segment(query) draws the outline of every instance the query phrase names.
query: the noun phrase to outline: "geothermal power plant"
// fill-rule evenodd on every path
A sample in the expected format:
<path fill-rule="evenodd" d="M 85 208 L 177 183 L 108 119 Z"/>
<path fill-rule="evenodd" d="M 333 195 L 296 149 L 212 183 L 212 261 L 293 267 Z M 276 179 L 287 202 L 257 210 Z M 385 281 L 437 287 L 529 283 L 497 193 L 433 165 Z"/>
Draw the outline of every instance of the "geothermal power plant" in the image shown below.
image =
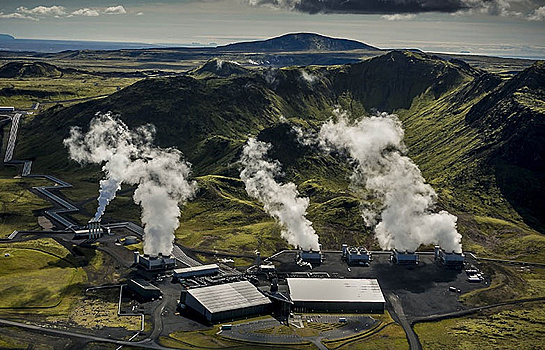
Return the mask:
<path fill-rule="evenodd" d="M 162 298 L 175 305 L 180 316 L 208 323 L 220 322 L 268 313 L 286 321 L 295 313 L 354 314 L 383 313 L 392 289 L 422 289 L 422 285 L 433 285 L 436 280 L 456 281 L 456 285 L 444 289 L 459 291 L 483 280 L 483 275 L 468 262 L 461 250 L 460 236 L 456 230 L 456 218 L 446 212 L 432 213 L 435 192 L 424 180 L 410 159 L 400 153 L 402 131 L 394 116 L 384 114 L 351 124 L 341 117 L 337 123 L 329 122 L 322 127 L 319 138 L 331 147 L 347 151 L 355 159 L 354 178 L 384 178 L 373 168 L 366 165 L 369 160 L 382 164 L 391 180 L 369 189 L 385 206 L 372 212 L 361 212 L 366 224 L 375 227 L 375 237 L 382 250 L 372 251 L 362 246 L 342 244 L 335 250 L 324 250 L 310 220 L 305 217 L 310 200 L 300 195 L 295 184 L 277 182 L 277 175 L 282 173 L 281 164 L 266 157 L 272 145 L 251 137 L 242 149 L 240 177 L 248 195 L 256 200 L 281 228 L 281 237 L 295 249 L 283 250 L 265 258 L 256 252 L 254 265 L 234 267 L 234 259 L 249 259 L 234 252 L 222 255 L 215 252 L 197 252 L 174 244 L 174 232 L 179 224 L 180 207 L 196 193 L 196 182 L 188 180 L 190 165 L 182 160 L 180 151 L 155 147 L 150 143 L 150 139 L 132 131 L 121 121 L 107 113 L 93 120 L 89 133 L 85 136 L 76 127 L 65 142 L 73 159 L 80 162 L 103 164 L 107 171 L 100 183 L 99 205 L 95 216 L 85 227 L 73 228 L 74 237 L 90 245 L 97 241 L 109 245 L 109 251 L 132 267 L 127 277 L 126 292 L 130 298 L 143 304 Z M 123 183 L 136 186 L 133 198 L 143 209 L 142 221 L 143 228 L 132 223 L 103 224 L 101 217 Z M 393 139 L 380 143 L 382 147 L 369 149 L 365 157 L 361 159 L 359 140 L 376 138 L 384 128 L 390 128 Z M 97 149 L 95 139 L 111 139 L 111 154 Z M 423 242 L 436 242 L 434 250 L 417 252 Z M 395 169 L 410 169 L 408 173 L 397 175 Z M 467 278 L 459 279 L 461 269 L 466 269 Z M 395 157 L 384 157 L 385 152 L 397 153 Z M 120 171 L 119 163 L 132 172 Z M 391 197 L 404 199 L 389 203 Z M 108 130 L 117 130 L 118 134 L 110 135 Z M 365 184 L 353 183 L 352 185 L 370 187 Z M 139 175 L 135 177 L 127 176 L 128 172 Z"/>

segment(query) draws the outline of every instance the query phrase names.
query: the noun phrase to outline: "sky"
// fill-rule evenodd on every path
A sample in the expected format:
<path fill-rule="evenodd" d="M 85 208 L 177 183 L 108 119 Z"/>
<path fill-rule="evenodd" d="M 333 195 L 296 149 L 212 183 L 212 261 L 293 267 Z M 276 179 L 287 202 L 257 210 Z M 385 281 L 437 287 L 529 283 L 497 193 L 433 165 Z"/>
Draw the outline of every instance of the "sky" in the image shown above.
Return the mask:
<path fill-rule="evenodd" d="M 181 45 L 195 43 L 221 45 L 241 41 L 264 39 L 292 32 L 313 32 L 329 36 L 353 39 L 382 48 L 418 48 L 425 51 L 482 54 L 513 57 L 545 58 L 545 0 L 177 0 L 154 1 L 150 0 L 59 0 L 53 1 L 17 0 L 0 0 L 0 33 L 10 34 L 17 38 L 144 42 L 144 43 Z"/>

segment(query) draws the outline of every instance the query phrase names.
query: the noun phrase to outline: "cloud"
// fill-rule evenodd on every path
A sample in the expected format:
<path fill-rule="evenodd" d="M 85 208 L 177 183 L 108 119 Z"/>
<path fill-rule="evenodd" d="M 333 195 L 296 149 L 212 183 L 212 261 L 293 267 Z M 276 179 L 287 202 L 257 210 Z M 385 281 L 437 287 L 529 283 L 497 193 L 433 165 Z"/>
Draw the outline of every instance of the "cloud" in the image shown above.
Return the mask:
<path fill-rule="evenodd" d="M 466 8 L 463 0 L 359 0 L 249 0 L 250 5 L 262 5 L 285 8 L 313 14 L 318 13 L 344 13 L 367 14 L 393 14 L 435 12 L 443 12 L 452 13 Z"/>
<path fill-rule="evenodd" d="M 88 8 L 82 8 L 72 12 L 71 15 L 76 16 L 82 16 L 93 17 L 100 16 L 100 13 L 96 10 Z"/>
<path fill-rule="evenodd" d="M 91 17 L 97 17 L 104 14 L 113 15 L 128 14 L 124 6 L 120 5 L 108 7 L 81 8 L 74 10 L 68 11 L 66 7 L 62 6 L 54 5 L 52 6 L 37 6 L 33 8 L 28 8 L 24 6 L 17 7 L 16 12 L 6 14 L 0 11 L 0 18 L 11 19 L 20 19 L 37 21 L 40 19 L 51 17 L 56 18 L 68 18 L 76 16 Z M 136 15 L 140 15 L 143 13 L 139 13 Z"/>
<path fill-rule="evenodd" d="M 527 18 L 528 20 L 533 21 L 545 21 L 545 6 L 542 6 L 534 10 L 534 12 L 530 14 Z"/>
<path fill-rule="evenodd" d="M 63 16 L 67 14 L 65 7 L 61 6 L 54 6 L 56 5 L 48 7 L 44 6 L 39 6 L 29 9 L 23 6 L 17 8 L 17 13 L 32 15 L 42 16 L 47 17 L 49 16 L 54 17 L 59 17 Z"/>
<path fill-rule="evenodd" d="M 460 10 L 458 14 L 473 13 L 481 13 L 496 16 L 508 17 L 509 16 L 519 16 L 523 15 L 520 12 L 512 11 L 510 6 L 514 3 L 521 2 L 524 0 L 461 0 L 466 5 L 466 9 Z"/>
<path fill-rule="evenodd" d="M 512 5 L 519 7 L 532 18 L 541 18 L 537 3 L 541 0 L 246 0 L 249 5 L 279 8 L 313 14 L 321 13 L 328 14 L 336 13 L 367 14 L 376 14 L 385 15 L 381 18 L 388 20 L 408 20 L 414 18 L 408 14 L 428 13 L 435 12 L 441 13 L 464 14 L 482 13 L 495 16 L 522 16 L 522 12 L 514 11 Z"/>
<path fill-rule="evenodd" d="M 385 15 L 381 16 L 381 18 L 389 21 L 409 20 L 411 20 L 415 18 L 417 16 L 414 14 L 395 14 L 391 15 Z"/>
<path fill-rule="evenodd" d="M 2 12 L 0 12 L 0 18 L 7 19 L 20 19 L 29 20 L 38 21 L 38 19 L 31 16 L 26 15 L 19 13 L 15 13 L 5 14 Z"/>
<path fill-rule="evenodd" d="M 118 5 L 118 6 L 109 7 L 103 10 L 103 13 L 108 14 L 125 14 L 127 13 L 125 9 L 122 5 Z"/>

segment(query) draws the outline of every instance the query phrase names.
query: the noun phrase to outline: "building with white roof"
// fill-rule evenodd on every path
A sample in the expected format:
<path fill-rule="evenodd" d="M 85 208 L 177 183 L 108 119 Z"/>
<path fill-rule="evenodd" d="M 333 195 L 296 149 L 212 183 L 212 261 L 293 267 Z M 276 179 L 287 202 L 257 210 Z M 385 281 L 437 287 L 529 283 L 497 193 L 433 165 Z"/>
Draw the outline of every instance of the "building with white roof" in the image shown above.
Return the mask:
<path fill-rule="evenodd" d="M 380 287 L 376 279 L 338 279 L 316 278 L 287 278 L 290 297 L 294 304 L 293 309 L 297 312 L 340 312 L 357 313 L 384 312 L 385 300 Z"/>
<path fill-rule="evenodd" d="M 209 322 L 214 322 L 227 319 L 232 319 L 267 312 L 271 303 L 270 299 L 265 296 L 253 285 L 248 280 L 230 283 L 191 289 L 182 292 L 181 302 L 187 307 L 199 314 Z"/>

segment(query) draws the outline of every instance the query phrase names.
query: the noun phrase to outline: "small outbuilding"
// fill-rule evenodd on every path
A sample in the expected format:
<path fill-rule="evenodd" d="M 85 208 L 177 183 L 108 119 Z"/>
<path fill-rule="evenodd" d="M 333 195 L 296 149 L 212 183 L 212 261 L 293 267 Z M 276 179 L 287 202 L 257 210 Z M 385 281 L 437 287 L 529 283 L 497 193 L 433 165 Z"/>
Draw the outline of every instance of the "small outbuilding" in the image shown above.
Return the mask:
<path fill-rule="evenodd" d="M 130 279 L 127 284 L 130 291 L 137 295 L 142 299 L 147 300 L 156 299 L 161 296 L 161 290 L 157 287 L 149 282 L 142 279 Z"/>
<path fill-rule="evenodd" d="M 205 265 L 202 265 L 184 268 L 174 269 L 173 272 L 173 276 L 177 279 L 196 277 L 201 276 L 205 276 L 214 275 L 219 273 L 219 266 L 216 264 L 209 264 Z"/>

